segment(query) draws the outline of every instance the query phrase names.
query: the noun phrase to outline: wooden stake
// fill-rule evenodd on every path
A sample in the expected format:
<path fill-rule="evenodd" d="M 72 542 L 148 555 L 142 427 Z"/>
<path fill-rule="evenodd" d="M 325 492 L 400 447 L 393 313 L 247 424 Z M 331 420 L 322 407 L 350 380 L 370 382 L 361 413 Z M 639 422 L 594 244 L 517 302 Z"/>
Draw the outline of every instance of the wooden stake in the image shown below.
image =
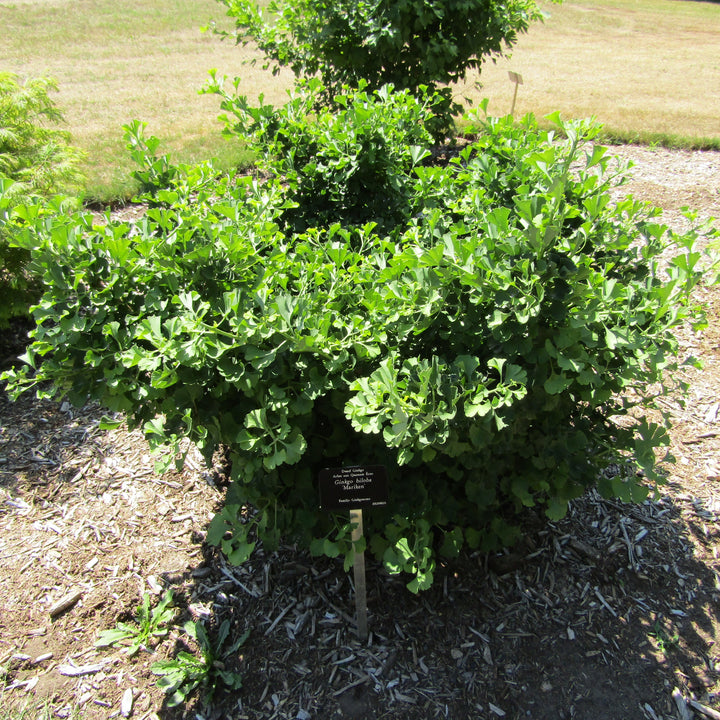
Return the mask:
<path fill-rule="evenodd" d="M 362 642 L 368 638 L 367 619 L 366 580 L 365 568 L 364 553 L 354 551 L 354 573 L 356 608 L 356 621 L 358 637 Z M 354 525 L 351 538 L 354 544 L 363 537 L 363 522 L 361 509 L 352 509 L 350 512 L 350 521 Z"/>
<path fill-rule="evenodd" d="M 521 74 L 510 71 L 509 70 L 508 74 L 510 81 L 514 83 L 515 87 L 510 115 L 513 115 L 514 113 L 518 90 L 518 86 L 523 84 L 523 79 Z"/>

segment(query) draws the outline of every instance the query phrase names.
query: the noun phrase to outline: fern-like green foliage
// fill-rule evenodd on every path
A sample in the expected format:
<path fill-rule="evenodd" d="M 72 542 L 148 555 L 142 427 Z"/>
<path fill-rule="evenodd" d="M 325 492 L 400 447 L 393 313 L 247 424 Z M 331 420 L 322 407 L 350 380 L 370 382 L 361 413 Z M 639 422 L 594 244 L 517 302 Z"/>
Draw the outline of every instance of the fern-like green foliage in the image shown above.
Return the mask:
<path fill-rule="evenodd" d="M 34 78 L 22 83 L 16 75 L 0 71 L 0 173 L 20 183 L 15 192 L 22 191 L 47 195 L 63 190 L 77 189 L 79 178 L 77 167 L 79 152 L 69 146 L 70 134 L 56 127 L 63 121 L 63 116 L 48 93 L 57 90 L 56 82 L 48 78 Z"/>
<path fill-rule="evenodd" d="M 0 328 L 13 317 L 24 314 L 41 293 L 39 282 L 28 269 L 29 252 L 14 245 L 13 236 L 18 228 L 18 217 L 14 211 L 18 206 L 59 192 L 72 193 L 79 189 L 80 175 L 78 169 L 79 151 L 69 145 L 69 133 L 56 127 L 64 119 L 50 96 L 50 92 L 57 89 L 56 82 L 47 78 L 30 79 L 23 83 L 15 74 L 0 71 Z"/>

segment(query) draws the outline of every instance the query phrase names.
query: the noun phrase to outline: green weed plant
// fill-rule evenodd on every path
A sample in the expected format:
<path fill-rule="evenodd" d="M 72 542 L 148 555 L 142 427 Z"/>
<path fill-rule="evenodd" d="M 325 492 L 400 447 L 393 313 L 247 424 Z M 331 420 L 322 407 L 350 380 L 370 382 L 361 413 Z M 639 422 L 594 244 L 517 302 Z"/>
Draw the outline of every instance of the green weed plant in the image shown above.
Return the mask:
<path fill-rule="evenodd" d="M 238 650 L 244 643 L 249 635 L 249 631 L 241 635 L 226 647 L 226 642 L 230 632 L 230 624 L 227 620 L 222 623 L 214 642 L 209 637 L 202 620 L 185 622 L 183 628 L 187 635 L 195 641 L 200 651 L 200 657 L 181 649 L 174 658 L 156 662 L 151 667 L 152 672 L 159 677 L 157 684 L 168 696 L 167 705 L 173 707 L 185 703 L 189 695 L 198 690 L 201 694 L 203 702 L 210 703 L 219 688 L 235 690 L 242 688 L 242 676 L 238 673 L 225 669 L 223 661 Z"/>
<path fill-rule="evenodd" d="M 660 653 L 666 655 L 672 650 L 676 649 L 680 642 L 680 638 L 679 633 L 675 631 L 671 636 L 659 620 L 656 620 L 651 631 L 648 633 L 655 643 Z"/>
<path fill-rule="evenodd" d="M 148 593 L 144 593 L 142 603 L 138 608 L 133 623 L 118 622 L 115 628 L 108 630 L 101 631 L 95 645 L 100 648 L 113 646 L 118 647 L 123 647 L 127 655 L 133 656 L 142 649 L 149 650 L 152 642 L 167 635 L 176 613 L 172 607 L 173 597 L 172 590 L 168 590 L 163 596 L 155 607 L 150 608 L 150 597 Z"/>
<path fill-rule="evenodd" d="M 88 213 L 66 214 L 29 224 L 23 240 L 48 288 L 34 312 L 37 323 L 24 367 L 5 374 L 12 394 L 31 388 L 81 404 L 92 398 L 141 427 L 168 460 L 181 462 L 179 439 L 189 437 L 209 459 L 221 443 L 229 449 L 233 481 L 207 535 L 236 564 L 248 559 L 259 540 L 274 548 L 283 537 L 349 563 L 354 548 L 347 516 L 318 510 L 317 475 L 325 467 L 385 464 L 389 479 L 389 504 L 368 514 L 365 531 L 368 549 L 393 573 L 406 572 L 413 592 L 431 586 L 437 556 L 505 546 L 518 536 L 523 509 L 535 507 L 553 520 L 564 516 L 569 501 L 595 486 L 604 494 L 641 502 L 664 477 L 657 464 L 666 458 L 667 428 L 648 419 L 644 410 L 677 386 L 678 326 L 703 327 L 704 314 L 689 301 L 705 270 L 696 224 L 682 235 L 658 224 L 658 211 L 629 197 L 614 203 L 611 193 L 627 178 L 627 170 L 593 142 L 598 127 L 553 116 L 558 132 L 540 129 L 535 119 L 476 117 L 477 138 L 445 163 L 433 162 L 426 126 L 433 121 L 432 104 L 390 90 L 349 92 L 337 99 L 342 115 L 310 117 L 303 99 L 279 109 L 253 108 L 244 98 L 223 97 L 229 127 L 255 139 L 268 177 L 229 178 L 207 165 L 177 169 L 148 193 L 148 214 L 134 224 L 111 219 L 99 226 Z M 637 472 L 608 478 L 600 470 L 618 460 L 632 462 Z M 149 152 L 142 160 L 146 172 L 166 165 Z M 138 135 L 135 148 L 153 147 Z"/>

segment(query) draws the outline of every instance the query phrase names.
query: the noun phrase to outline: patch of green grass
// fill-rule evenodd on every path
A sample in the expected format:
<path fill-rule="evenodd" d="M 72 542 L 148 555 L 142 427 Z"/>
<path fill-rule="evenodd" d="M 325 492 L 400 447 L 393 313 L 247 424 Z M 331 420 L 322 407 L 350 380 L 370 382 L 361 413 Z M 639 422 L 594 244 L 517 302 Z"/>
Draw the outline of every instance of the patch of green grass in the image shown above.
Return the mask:
<path fill-rule="evenodd" d="M 691 150 L 720 151 L 720 135 L 713 137 L 692 137 L 677 134 L 640 131 L 618 130 L 605 126 L 599 136 L 601 141 L 610 144 L 632 144 L 664 147 L 672 149 Z"/>
<path fill-rule="evenodd" d="M 684 135 L 618 129 L 607 126 L 603 126 L 597 136 L 598 142 L 611 145 L 640 145 L 682 150 L 720 151 L 720 135 L 713 137 L 692 137 Z M 472 126 L 466 119 L 462 119 L 458 126 L 460 133 L 472 134 Z M 558 132 L 557 127 L 545 119 L 540 119 L 537 124 L 544 129 L 552 129 Z"/>

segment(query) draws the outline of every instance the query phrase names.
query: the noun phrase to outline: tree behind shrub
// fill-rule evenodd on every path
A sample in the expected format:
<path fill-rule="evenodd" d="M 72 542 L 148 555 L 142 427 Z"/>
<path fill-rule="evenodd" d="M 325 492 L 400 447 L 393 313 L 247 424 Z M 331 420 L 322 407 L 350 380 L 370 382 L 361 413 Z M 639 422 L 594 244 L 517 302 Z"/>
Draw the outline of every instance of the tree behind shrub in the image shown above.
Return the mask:
<path fill-rule="evenodd" d="M 236 41 L 254 40 L 274 68 L 290 67 L 298 78 L 319 75 L 327 90 L 326 98 L 330 99 L 346 85 L 355 88 L 364 80 L 373 91 L 389 83 L 399 89 L 408 89 L 418 96 L 422 86 L 435 89 L 462 78 L 469 69 L 479 69 L 484 58 L 503 56 L 515 43 L 519 34 L 527 31 L 530 23 L 542 17 L 534 0 L 421 0 L 364 2 L 356 0 L 279 0 L 268 5 L 270 19 L 264 20 L 260 5 L 253 0 L 220 0 L 236 23 Z M 435 112 L 445 123 L 436 130 L 447 129 L 451 114 L 460 108 L 451 101 L 450 89 L 444 88 Z"/>
<path fill-rule="evenodd" d="M 703 320 L 687 301 L 701 274 L 695 230 L 680 236 L 655 223 L 657 212 L 629 198 L 614 205 L 609 192 L 624 180 L 602 148 L 588 145 L 597 130 L 584 124 L 561 124 L 566 140 L 540 129 L 530 116 L 517 125 L 510 118 L 480 120 L 480 137 L 444 168 L 416 161 L 427 149 L 412 122 L 404 146 L 420 148 L 385 166 L 390 174 L 377 193 L 400 187 L 407 210 L 388 220 L 319 213 L 302 190 L 303 163 L 298 163 L 296 181 L 223 178 L 206 166 L 174 173 L 171 187 L 153 193 L 154 207 L 136 224 L 115 222 L 99 227 L 85 214 L 60 216 L 25 233 L 35 269 L 43 272 L 47 289 L 35 313 L 37 325 L 24 369 L 6 373 L 12 393 L 34 386 L 81 404 L 90 397 L 122 413 L 157 445 L 189 436 L 209 458 L 220 443 L 229 448 L 233 478 L 224 507 L 209 526 L 208 541 L 219 544 L 234 563 L 247 559 L 259 539 L 271 548 L 283 537 L 306 544 L 315 553 L 352 558 L 348 517 L 318 510 L 317 474 L 324 467 L 383 464 L 389 469 L 389 506 L 368 513 L 366 533 L 370 549 L 391 572 L 408 572 L 412 591 L 431 585 L 436 554 L 454 555 L 463 547 L 490 549 L 505 545 L 518 535 L 517 513 L 530 506 L 559 519 L 570 501 L 591 486 L 626 500 L 641 500 L 658 481 L 655 451 L 668 441 L 665 429 L 647 420 L 642 410 L 670 387 L 678 346 L 674 331 L 682 322 Z M 299 128 L 293 109 L 252 111 L 245 99 L 225 97 L 230 116 L 273 119 L 272 130 L 257 132 L 267 151 L 278 152 L 277 167 L 292 168 L 293 158 L 307 158 L 319 132 L 338 147 L 324 156 L 332 186 L 355 183 L 347 163 L 362 165 L 384 148 L 373 131 L 389 113 L 419 119 L 429 112 L 393 93 L 363 93 L 340 101 L 349 112 L 359 102 L 351 135 L 368 139 L 360 148 L 348 139 L 347 124 L 321 119 L 319 128 Z M 631 469 L 608 479 L 599 471 L 619 460 Z M 284 149 L 276 141 L 292 128 L 299 142 Z"/>

